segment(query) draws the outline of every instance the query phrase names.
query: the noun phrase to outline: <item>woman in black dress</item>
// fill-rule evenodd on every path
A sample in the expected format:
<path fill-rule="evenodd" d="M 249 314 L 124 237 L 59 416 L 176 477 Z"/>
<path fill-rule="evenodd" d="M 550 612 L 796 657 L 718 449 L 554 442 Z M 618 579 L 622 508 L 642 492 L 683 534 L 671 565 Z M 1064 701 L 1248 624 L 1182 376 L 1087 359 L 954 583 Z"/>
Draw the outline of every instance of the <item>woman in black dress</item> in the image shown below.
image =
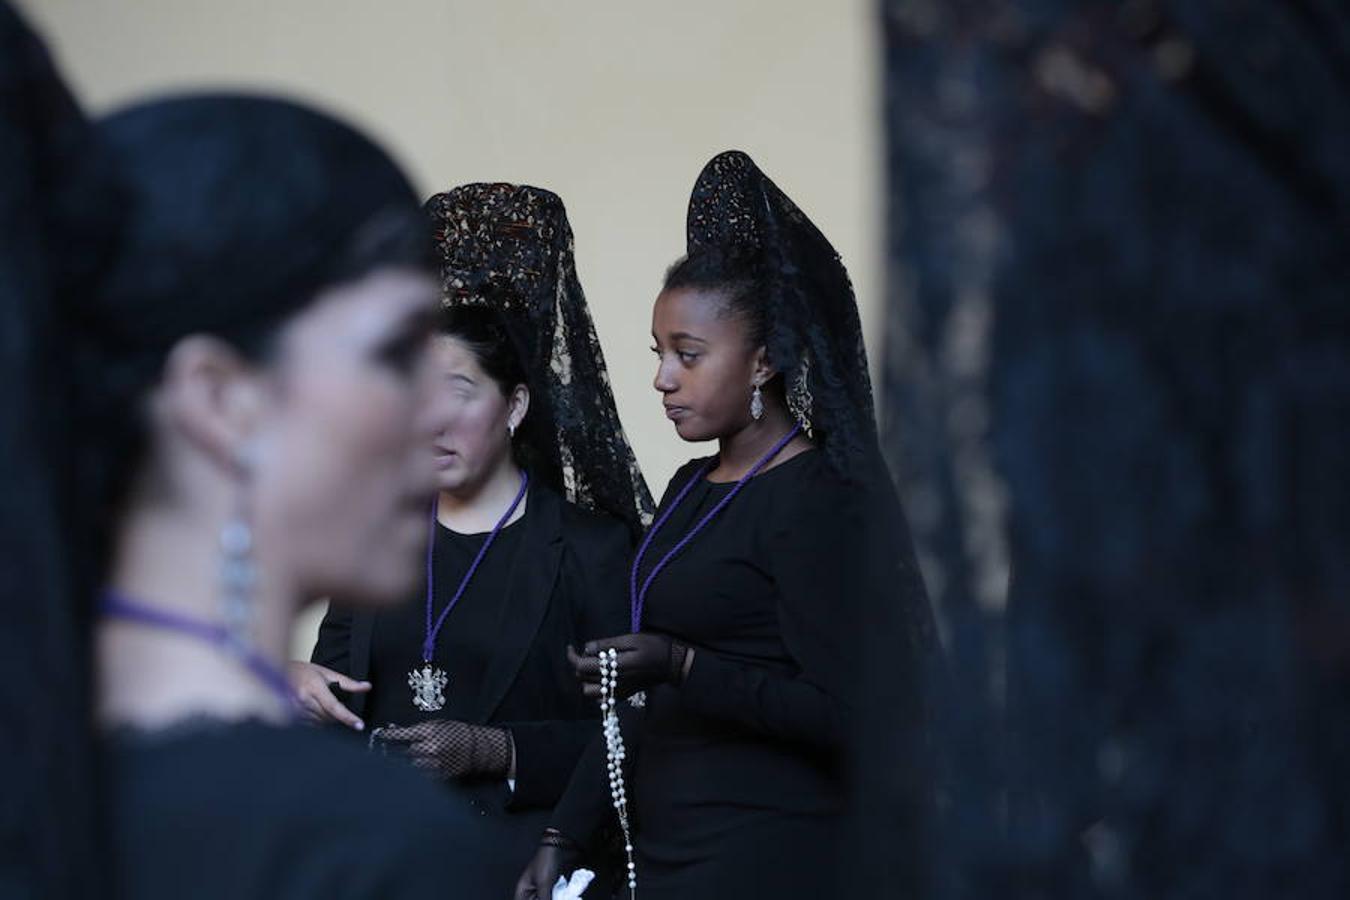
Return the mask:
<path fill-rule="evenodd" d="M 485 850 L 498 840 L 463 810 L 428 792 L 416 774 L 311 728 L 292 727 L 295 704 L 282 668 L 296 610 L 312 599 L 331 594 L 354 606 L 384 606 L 404 598 L 417 581 L 427 510 L 435 483 L 422 416 L 430 391 L 429 348 L 437 291 L 423 214 L 405 177 L 378 147 L 339 121 L 290 103 L 251 96 L 194 95 L 138 105 L 99 122 L 95 135 L 124 220 L 111 269 L 80 296 L 66 344 L 79 429 L 81 523 L 106 544 L 95 552 L 100 581 L 94 651 L 109 864 L 101 876 L 115 896 L 225 898 L 427 897 L 495 877 Z"/>
<path fill-rule="evenodd" d="M 491 851 L 514 868 L 511 876 L 466 896 L 506 897 L 586 745 L 599 730 L 597 706 L 581 695 L 565 651 L 625 627 L 627 563 L 651 501 L 618 421 L 592 324 L 573 268 L 571 231 L 559 198 L 529 185 L 472 184 L 438 195 L 427 203 L 442 261 L 443 305 L 433 349 L 438 384 L 429 411 L 439 472 L 427 583 L 405 606 L 380 612 L 329 608 L 311 662 L 292 664 L 292 677 L 313 717 L 370 730 L 373 745 L 410 758 L 445 782 L 452 795 L 492 825 L 504 824 L 509 838 Z M 346 696 L 344 706 L 329 688 L 331 682 Z"/>
<path fill-rule="evenodd" d="M 645 897 L 829 897 L 839 890 L 850 793 L 848 780 L 864 693 L 860 666 L 864 626 L 895 629 L 896 677 L 904 678 L 915 647 L 891 608 L 906 607 L 918 621 L 926 601 L 907 544 L 892 489 L 876 454 L 870 390 L 852 289 L 833 249 L 795 206 L 741 153 L 715 157 L 698 180 L 689 211 L 689 254 L 672 268 L 652 313 L 657 389 L 681 439 L 719 441 L 718 455 L 689 462 L 672 479 L 631 571 L 631 634 L 590 642 L 572 659 L 589 696 L 599 694 L 599 652 L 617 650 L 618 697 L 643 693 L 645 706 L 623 710 L 638 886 Z M 552 820 L 553 829 L 518 885 L 517 897 L 539 896 L 575 847 L 591 842 L 610 801 L 602 746 L 588 752 Z M 906 709 L 876 709 L 871 714 L 901 715 Z"/>

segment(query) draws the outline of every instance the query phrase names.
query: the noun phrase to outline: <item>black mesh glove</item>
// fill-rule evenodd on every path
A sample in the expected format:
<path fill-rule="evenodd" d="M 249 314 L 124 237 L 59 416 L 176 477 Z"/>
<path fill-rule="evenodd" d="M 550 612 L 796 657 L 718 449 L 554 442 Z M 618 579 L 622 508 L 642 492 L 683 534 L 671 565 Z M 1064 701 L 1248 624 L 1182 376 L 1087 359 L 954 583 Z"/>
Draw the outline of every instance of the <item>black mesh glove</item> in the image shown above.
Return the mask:
<path fill-rule="evenodd" d="M 568 648 L 568 657 L 588 697 L 598 697 L 600 693 L 599 654 L 602 650 L 617 649 L 618 684 L 616 693 L 621 699 L 661 683 L 681 684 L 692 662 L 693 650 L 681 642 L 661 635 L 645 633 L 636 633 L 586 643 L 580 656 Z"/>
<path fill-rule="evenodd" d="M 458 779 L 472 776 L 509 778 L 513 775 L 514 749 L 510 733 L 506 729 L 451 720 L 432 720 L 409 726 L 391 726 L 378 729 L 372 734 L 371 743 L 387 745 L 388 749 L 406 755 L 415 766 L 432 772 L 445 779 Z"/>

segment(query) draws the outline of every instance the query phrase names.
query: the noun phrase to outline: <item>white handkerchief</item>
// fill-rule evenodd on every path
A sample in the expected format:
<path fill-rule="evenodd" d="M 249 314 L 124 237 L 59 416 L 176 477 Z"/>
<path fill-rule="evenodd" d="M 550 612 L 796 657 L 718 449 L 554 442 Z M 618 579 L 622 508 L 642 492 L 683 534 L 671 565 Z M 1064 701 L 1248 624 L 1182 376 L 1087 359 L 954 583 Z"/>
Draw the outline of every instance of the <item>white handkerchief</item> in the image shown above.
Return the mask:
<path fill-rule="evenodd" d="M 595 877 L 594 872 L 586 869 L 579 869 L 573 872 L 569 880 L 565 880 L 560 876 L 552 891 L 552 900 L 575 900 L 582 897 L 584 891 Z"/>

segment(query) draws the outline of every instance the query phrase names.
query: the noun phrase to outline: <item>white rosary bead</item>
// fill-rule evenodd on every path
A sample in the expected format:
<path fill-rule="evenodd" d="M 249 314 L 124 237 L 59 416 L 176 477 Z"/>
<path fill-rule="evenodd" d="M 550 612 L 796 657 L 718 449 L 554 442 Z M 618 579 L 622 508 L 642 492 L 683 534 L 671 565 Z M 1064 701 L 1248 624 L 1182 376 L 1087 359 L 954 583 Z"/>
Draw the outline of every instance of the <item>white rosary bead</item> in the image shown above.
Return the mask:
<path fill-rule="evenodd" d="M 625 853 L 627 857 L 628 881 L 631 897 L 635 899 L 636 883 L 636 869 L 627 812 L 626 791 L 623 783 L 622 766 L 626 753 L 616 711 L 617 707 L 616 693 L 618 681 L 617 662 L 617 651 L 611 648 L 598 653 L 600 673 L 602 721 L 607 753 L 607 763 L 612 801 L 625 839 Z"/>

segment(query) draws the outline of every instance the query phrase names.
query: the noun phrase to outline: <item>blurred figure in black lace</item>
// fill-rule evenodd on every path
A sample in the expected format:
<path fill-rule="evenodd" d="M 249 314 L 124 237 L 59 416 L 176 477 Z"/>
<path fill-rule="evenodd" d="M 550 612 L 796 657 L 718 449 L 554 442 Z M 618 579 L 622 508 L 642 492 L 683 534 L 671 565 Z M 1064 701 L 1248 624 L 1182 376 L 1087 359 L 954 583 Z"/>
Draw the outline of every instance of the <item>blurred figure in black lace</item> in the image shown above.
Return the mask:
<path fill-rule="evenodd" d="M 887 404 L 894 403 L 890 444 L 910 492 L 920 548 L 941 574 L 935 598 L 951 637 L 953 686 L 942 756 L 950 768 L 949 814 L 932 849 L 942 876 L 930 897 L 1338 898 L 1350 895 L 1350 484 L 1346 463 L 1350 434 L 1350 9 L 1344 2 L 957 0 L 941 3 L 889 0 L 886 9 L 893 292 L 888 321 Z"/>
<path fill-rule="evenodd" d="M 73 443 L 81 431 L 68 413 L 72 362 L 63 338 L 84 293 L 95 283 L 114 243 L 121 208 L 109 180 L 98 173 L 98 156 L 89 152 L 90 127 L 55 70 L 46 48 L 7 4 L 0 2 L 0 475 L 0 739 L 4 784 L 0 789 L 0 897 L 98 898 L 103 879 L 96 835 L 88 656 L 89 565 L 81 512 L 87 499 L 73 475 Z"/>

